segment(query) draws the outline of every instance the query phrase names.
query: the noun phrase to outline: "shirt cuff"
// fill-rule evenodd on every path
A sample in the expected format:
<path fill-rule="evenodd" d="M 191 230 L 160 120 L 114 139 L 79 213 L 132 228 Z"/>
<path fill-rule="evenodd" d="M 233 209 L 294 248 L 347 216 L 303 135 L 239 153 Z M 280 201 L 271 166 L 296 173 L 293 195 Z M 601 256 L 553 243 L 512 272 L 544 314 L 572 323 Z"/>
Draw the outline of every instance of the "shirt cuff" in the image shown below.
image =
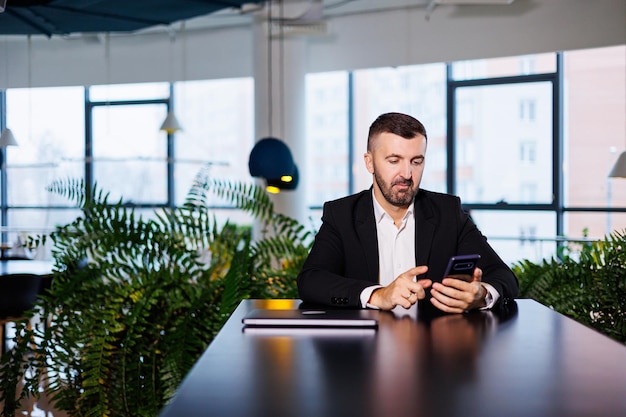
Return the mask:
<path fill-rule="evenodd" d="M 373 286 L 367 287 L 363 290 L 362 291 L 360 295 L 361 307 L 364 308 L 371 308 L 378 309 L 378 307 L 369 304 L 368 302 L 374 290 L 375 290 L 383 287 L 380 285 L 375 285 Z"/>
<path fill-rule="evenodd" d="M 485 298 L 485 300 L 486 306 L 480 309 L 483 310 L 487 310 L 492 308 L 496 303 L 500 297 L 500 295 L 496 289 L 491 285 L 487 283 L 481 281 L 481 285 L 487 290 L 487 294 Z"/>

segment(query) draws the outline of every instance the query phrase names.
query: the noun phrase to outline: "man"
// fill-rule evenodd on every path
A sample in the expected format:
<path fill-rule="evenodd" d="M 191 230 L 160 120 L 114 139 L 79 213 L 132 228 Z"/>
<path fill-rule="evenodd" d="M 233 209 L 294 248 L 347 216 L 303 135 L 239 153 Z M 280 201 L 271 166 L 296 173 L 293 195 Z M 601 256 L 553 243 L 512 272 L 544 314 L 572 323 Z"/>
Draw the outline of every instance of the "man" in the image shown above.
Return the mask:
<path fill-rule="evenodd" d="M 305 302 L 325 305 L 389 310 L 401 308 L 408 309 L 419 301 L 426 306 L 433 306 L 446 313 L 461 313 L 469 310 L 491 308 L 501 299 L 515 298 L 519 287 L 516 277 L 491 247 L 468 215 L 463 211 L 458 197 L 419 189 L 426 157 L 427 135 L 424 126 L 413 117 L 398 113 L 387 113 L 378 117 L 370 127 L 366 152 L 364 156 L 366 167 L 373 177 L 373 186 L 368 190 L 337 200 L 325 203 L 320 227 L 311 250 L 297 279 L 300 298 Z M 479 253 L 481 259 L 470 281 L 443 276 L 450 256 Z"/>

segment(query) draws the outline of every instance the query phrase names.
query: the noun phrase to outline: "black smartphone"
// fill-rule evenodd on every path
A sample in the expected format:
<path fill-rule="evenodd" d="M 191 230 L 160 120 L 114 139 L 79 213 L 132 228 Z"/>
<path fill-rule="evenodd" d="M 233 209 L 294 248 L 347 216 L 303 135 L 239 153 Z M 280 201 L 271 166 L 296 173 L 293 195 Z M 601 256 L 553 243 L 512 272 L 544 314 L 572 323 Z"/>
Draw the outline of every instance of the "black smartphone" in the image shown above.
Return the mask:
<path fill-rule="evenodd" d="M 468 282 L 472 280 L 473 273 L 481 256 L 477 254 L 472 254 L 470 255 L 464 255 L 452 256 L 450 259 L 443 277 L 451 277 L 464 280 Z"/>

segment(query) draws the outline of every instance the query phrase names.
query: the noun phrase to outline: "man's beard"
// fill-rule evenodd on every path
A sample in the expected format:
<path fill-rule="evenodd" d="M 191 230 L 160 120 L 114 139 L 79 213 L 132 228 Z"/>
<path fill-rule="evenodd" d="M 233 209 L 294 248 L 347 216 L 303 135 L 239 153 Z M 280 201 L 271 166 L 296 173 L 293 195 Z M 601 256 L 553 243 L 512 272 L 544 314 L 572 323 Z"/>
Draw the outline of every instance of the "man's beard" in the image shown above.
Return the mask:
<path fill-rule="evenodd" d="M 394 181 L 390 186 L 381 178 L 377 175 L 376 171 L 374 171 L 374 178 L 385 199 L 392 205 L 399 207 L 407 207 L 412 203 L 418 190 L 418 185 L 414 185 L 412 179 L 406 180 L 401 179 Z M 405 191 L 398 191 L 393 189 L 393 186 L 399 184 L 404 184 L 410 187 Z"/>

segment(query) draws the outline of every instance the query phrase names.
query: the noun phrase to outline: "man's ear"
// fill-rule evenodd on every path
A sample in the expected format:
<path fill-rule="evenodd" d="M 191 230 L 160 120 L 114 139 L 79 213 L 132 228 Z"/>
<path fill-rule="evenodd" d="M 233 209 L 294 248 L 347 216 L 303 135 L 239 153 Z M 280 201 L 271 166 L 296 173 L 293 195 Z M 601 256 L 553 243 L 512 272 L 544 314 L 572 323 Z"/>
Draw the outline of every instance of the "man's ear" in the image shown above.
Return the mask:
<path fill-rule="evenodd" d="M 366 152 L 364 155 L 364 159 L 366 167 L 369 173 L 372 174 L 374 173 L 373 158 L 372 154 L 370 152 Z"/>

